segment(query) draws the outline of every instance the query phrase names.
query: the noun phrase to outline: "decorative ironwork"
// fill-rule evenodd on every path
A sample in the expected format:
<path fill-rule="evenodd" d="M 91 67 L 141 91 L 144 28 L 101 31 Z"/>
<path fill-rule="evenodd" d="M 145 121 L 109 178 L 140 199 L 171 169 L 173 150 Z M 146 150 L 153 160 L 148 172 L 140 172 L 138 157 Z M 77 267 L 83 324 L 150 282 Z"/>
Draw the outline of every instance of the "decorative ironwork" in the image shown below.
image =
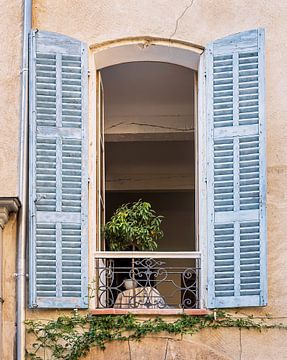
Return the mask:
<path fill-rule="evenodd" d="M 200 259 L 181 259 L 174 258 L 170 259 L 136 258 L 118 258 L 109 259 L 109 258 L 96 259 L 96 266 L 97 308 L 115 308 L 130 309 L 134 308 L 147 309 L 180 308 L 199 308 L 199 274 L 200 268 L 199 263 Z"/>

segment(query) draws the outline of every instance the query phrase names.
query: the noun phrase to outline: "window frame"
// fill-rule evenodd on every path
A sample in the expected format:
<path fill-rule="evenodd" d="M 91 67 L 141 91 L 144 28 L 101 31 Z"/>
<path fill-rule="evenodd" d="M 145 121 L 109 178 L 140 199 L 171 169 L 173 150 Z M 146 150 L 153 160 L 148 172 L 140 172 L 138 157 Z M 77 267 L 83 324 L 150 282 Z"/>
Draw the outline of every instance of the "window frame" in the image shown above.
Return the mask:
<path fill-rule="evenodd" d="M 199 69 L 195 69 L 189 66 L 189 68 L 194 71 L 194 130 L 195 134 L 194 139 L 195 169 L 195 251 L 181 251 L 177 252 L 173 251 L 151 252 L 135 252 L 135 258 L 144 257 L 148 257 L 160 258 L 160 256 L 167 258 L 176 258 L 180 259 L 184 258 L 189 259 L 196 259 L 196 266 L 200 265 L 199 277 L 197 279 L 199 302 L 198 308 L 188 310 L 196 310 L 205 309 L 203 295 L 203 280 L 202 276 L 203 270 L 206 266 L 202 253 L 202 241 L 199 232 L 199 208 L 198 203 L 200 202 L 199 197 L 199 170 L 197 154 L 198 156 L 198 145 L 199 141 L 198 134 L 198 122 L 201 116 L 198 112 L 201 107 L 199 103 L 200 99 L 199 94 L 199 80 L 201 77 L 199 74 Z M 95 89 L 96 107 L 94 119 L 95 119 L 97 131 L 95 135 L 96 137 L 96 144 L 97 153 L 99 150 L 99 145 L 100 141 L 99 136 L 101 136 L 99 131 L 100 127 L 101 109 L 101 98 L 100 93 L 104 91 L 100 72 L 102 68 L 98 68 L 95 61 L 94 68 Z M 99 228 L 100 230 L 99 215 L 97 218 L 96 235 L 97 243 L 93 257 L 93 264 L 96 264 L 100 259 L 113 258 L 120 258 L 129 255 L 128 252 L 123 251 L 119 252 L 105 251 L 102 247 L 99 239 L 101 238 Z M 100 209 L 99 194 L 102 190 L 98 188 L 101 181 L 96 173 L 97 180 L 96 183 L 96 188 L 97 198 L 96 202 L 97 212 Z M 94 307 L 97 302 L 96 298 L 93 303 Z M 136 311 L 136 309 L 128 309 L 128 311 Z M 99 173 L 99 166 L 97 165 L 96 169 Z M 96 159 L 98 159 L 98 154 L 96 154 Z M 167 63 L 174 64 L 172 61 Z M 199 57 L 198 59 L 199 63 L 201 61 Z M 202 93 L 201 97 L 205 97 Z"/>

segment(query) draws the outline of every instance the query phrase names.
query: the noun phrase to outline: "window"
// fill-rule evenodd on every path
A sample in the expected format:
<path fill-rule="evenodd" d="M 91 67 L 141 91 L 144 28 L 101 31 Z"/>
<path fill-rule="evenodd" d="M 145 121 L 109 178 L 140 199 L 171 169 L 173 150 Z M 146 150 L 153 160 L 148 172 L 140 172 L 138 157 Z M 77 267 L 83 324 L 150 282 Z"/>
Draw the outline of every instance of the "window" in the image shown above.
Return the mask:
<path fill-rule="evenodd" d="M 196 254 L 195 233 L 195 196 L 194 87 L 196 74 L 193 70 L 172 64 L 155 62 L 134 62 L 111 66 L 101 70 L 101 84 L 98 89 L 104 88 L 105 100 L 105 135 L 99 135 L 98 144 L 102 146 L 101 138 L 105 138 L 104 144 L 106 185 L 105 207 L 106 219 L 110 219 L 115 210 L 124 203 L 132 203 L 142 199 L 151 203 L 153 208 L 164 217 L 163 224 L 164 238 L 159 241 L 157 250 L 151 254 L 145 253 L 146 258 L 129 259 L 140 255 L 125 251 L 126 258 L 118 259 L 119 255 L 108 251 L 103 255 L 108 258 L 99 260 L 97 268 L 99 283 L 98 307 L 153 308 L 199 307 L 199 285 L 200 255 Z M 124 286 L 126 277 L 136 283 L 136 295 Z M 100 240 L 101 247 L 97 250 L 110 250 L 107 241 L 104 246 Z M 102 176 L 98 183 L 99 187 L 103 186 Z M 98 109 L 100 119 L 101 109 L 100 103 Z M 102 202 L 100 197 L 99 208 Z"/>
<path fill-rule="evenodd" d="M 181 203 L 181 208 L 186 207 L 186 214 L 194 212 L 191 219 L 196 225 L 187 237 L 192 238 L 196 226 L 196 242 L 177 256 L 171 241 L 170 253 L 166 242 L 160 251 L 164 252 L 170 269 L 179 267 L 176 283 L 180 290 L 175 303 L 214 308 L 266 305 L 265 164 L 264 92 L 264 34 L 262 30 L 253 30 L 212 42 L 201 56 L 198 78 L 198 113 L 195 154 L 191 169 L 196 169 L 195 193 L 197 200 L 189 189 L 182 189 L 180 194 L 161 180 L 161 194 L 149 178 L 140 189 L 128 181 L 116 182 L 123 188 L 112 189 L 113 177 L 121 174 L 122 167 L 117 158 L 120 146 L 122 161 L 132 163 L 134 154 L 142 152 L 141 165 L 155 160 L 154 166 L 159 172 L 159 165 L 156 160 L 161 152 L 175 155 L 175 148 L 182 160 L 188 160 L 187 148 L 194 149 L 190 139 L 179 139 L 169 133 L 166 141 L 158 141 L 155 134 L 124 134 L 125 141 L 119 142 L 120 134 L 104 132 L 104 123 L 112 121 L 111 117 L 104 118 L 104 91 L 109 89 L 109 75 L 121 67 L 129 66 L 129 72 L 135 64 L 122 65 L 98 72 L 97 85 L 98 122 L 97 167 L 98 194 L 96 221 L 99 230 L 106 216 L 124 198 L 133 199 L 140 196 L 160 199 L 161 206 L 173 200 L 174 195 Z M 60 35 L 38 31 L 32 34 L 31 44 L 30 135 L 30 307 L 87 307 L 88 260 L 88 188 L 87 65 L 87 51 L 82 43 Z M 131 266 L 127 261 L 120 264 L 119 259 L 129 256 L 125 254 L 110 254 L 98 230 L 96 266 L 103 270 L 97 277 L 97 282 L 107 287 L 108 275 L 113 274 L 113 266 Z M 163 294 L 170 292 L 166 288 L 159 289 L 153 276 L 149 283 L 154 301 L 151 306 L 169 306 Z M 146 260 L 153 259 L 145 273 L 152 267 L 162 269 L 158 262 L 164 254 L 137 253 L 133 257 L 142 267 L 146 267 Z M 97 299 L 105 306 L 115 306 L 115 300 L 109 301 L 122 293 L 122 288 L 117 295 L 114 288 L 111 297 L 104 289 Z M 194 276 L 189 281 L 182 275 L 187 268 L 186 260 L 193 261 Z M 106 110 L 107 115 L 112 109 L 113 97 L 107 97 L 111 102 Z M 193 297 L 184 293 L 186 288 L 192 289 Z M 163 66 L 154 73 L 159 76 Z M 177 65 L 165 64 L 170 69 Z M 152 64 L 142 63 L 143 68 Z M 174 79 L 181 77 L 179 71 Z M 170 226 L 169 234 L 175 227 Z M 168 167 L 172 163 L 170 156 Z M 177 261 L 184 261 L 178 266 Z"/>

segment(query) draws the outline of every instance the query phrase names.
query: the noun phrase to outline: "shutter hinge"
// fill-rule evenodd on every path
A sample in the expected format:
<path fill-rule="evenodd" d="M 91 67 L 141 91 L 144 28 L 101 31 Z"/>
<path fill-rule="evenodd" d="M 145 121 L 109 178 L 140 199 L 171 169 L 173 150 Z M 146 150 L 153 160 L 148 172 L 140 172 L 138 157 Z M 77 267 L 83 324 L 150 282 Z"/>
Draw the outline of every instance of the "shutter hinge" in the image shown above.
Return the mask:
<path fill-rule="evenodd" d="M 20 75 L 24 73 L 24 72 L 28 72 L 28 68 L 25 67 L 20 70 Z"/>
<path fill-rule="evenodd" d="M 45 194 L 38 195 L 40 194 L 38 194 L 34 200 L 35 205 L 36 204 L 42 200 L 42 199 L 46 199 L 47 195 Z"/>
<path fill-rule="evenodd" d="M 15 278 L 17 278 L 21 276 L 22 276 L 28 279 L 29 278 L 29 274 L 27 273 L 25 274 L 15 273 L 13 274 Z M 34 216 L 36 215 L 31 215 Z"/>
<path fill-rule="evenodd" d="M 88 74 L 88 78 L 90 76 L 91 72 L 89 69 L 87 72 Z"/>

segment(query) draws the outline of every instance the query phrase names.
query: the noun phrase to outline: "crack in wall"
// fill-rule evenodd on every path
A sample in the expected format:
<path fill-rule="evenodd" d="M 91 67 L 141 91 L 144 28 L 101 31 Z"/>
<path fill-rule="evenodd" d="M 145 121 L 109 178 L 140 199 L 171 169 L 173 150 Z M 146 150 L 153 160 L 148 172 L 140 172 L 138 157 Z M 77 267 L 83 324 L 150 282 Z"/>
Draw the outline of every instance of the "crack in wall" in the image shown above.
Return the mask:
<path fill-rule="evenodd" d="M 167 339 L 165 352 L 164 359 L 165 360 L 167 359 L 168 347 L 169 343 L 169 339 Z"/>
<path fill-rule="evenodd" d="M 174 37 L 178 29 L 179 24 L 180 20 L 184 17 L 187 12 L 192 6 L 195 0 L 191 0 L 191 1 L 185 8 L 179 17 L 177 18 L 174 31 L 173 32 L 170 36 L 169 39 L 170 40 Z"/>
<path fill-rule="evenodd" d="M 129 356 L 129 359 L 132 360 L 131 351 L 130 344 L 130 340 L 128 340 Z"/>
<path fill-rule="evenodd" d="M 242 330 L 240 327 L 239 331 L 240 329 L 240 334 L 239 339 L 240 343 L 240 347 L 239 360 L 243 359 L 242 358 Z"/>

